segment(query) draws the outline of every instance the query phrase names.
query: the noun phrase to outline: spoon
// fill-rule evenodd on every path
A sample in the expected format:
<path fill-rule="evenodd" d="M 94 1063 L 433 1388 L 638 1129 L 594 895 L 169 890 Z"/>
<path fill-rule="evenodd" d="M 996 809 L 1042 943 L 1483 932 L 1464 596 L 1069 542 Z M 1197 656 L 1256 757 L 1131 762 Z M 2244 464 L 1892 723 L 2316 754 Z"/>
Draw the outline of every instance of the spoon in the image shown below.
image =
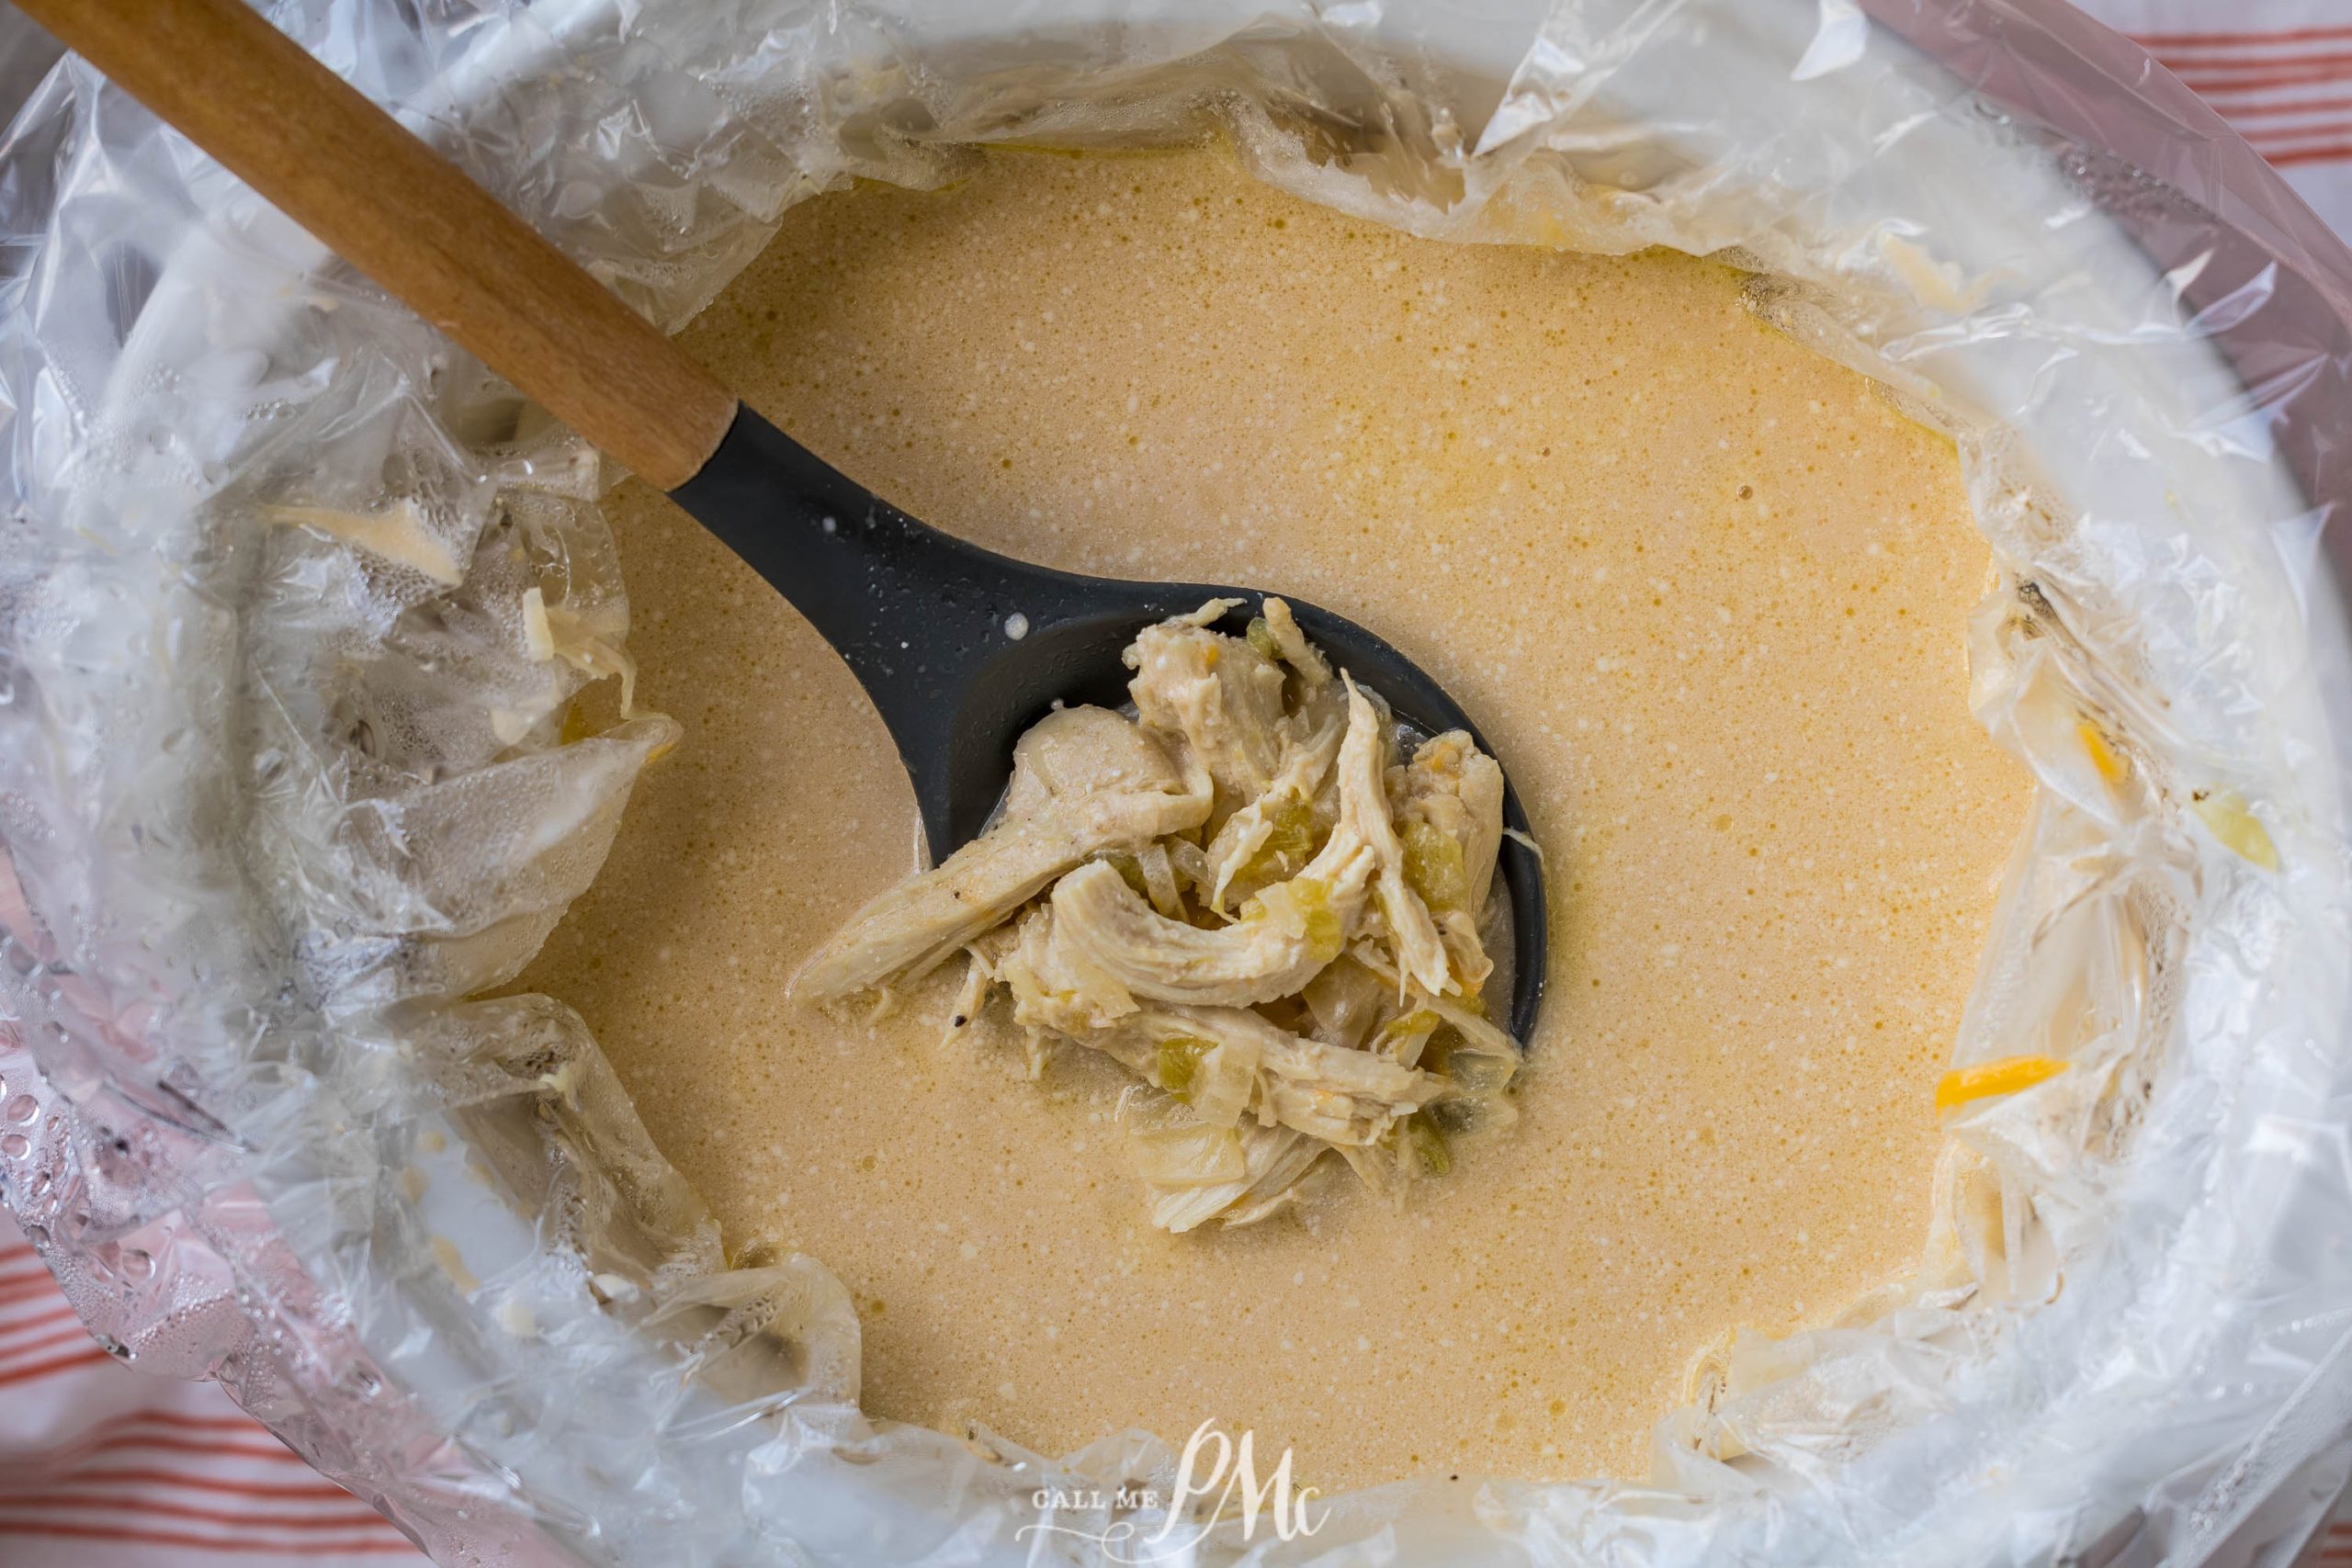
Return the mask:
<path fill-rule="evenodd" d="M 1014 739 L 1057 701 L 1117 706 L 1127 699 L 1121 653 L 1142 627 L 1225 596 L 1255 603 L 1258 592 L 1219 585 L 1126 581 L 1078 576 L 990 553 L 929 526 L 877 498 L 784 434 L 437 153 L 239 0 L 17 0 L 29 15 L 326 244 L 600 448 L 666 492 L 786 598 L 843 658 L 888 728 L 913 784 L 930 852 L 940 860 L 979 832 L 1006 786 Z M 1291 600 L 1302 632 L 1418 731 L 1467 730 L 1491 756 L 1494 750 L 1442 686 L 1381 637 L 1337 614 Z M 1543 994 L 1546 938 L 1541 862 L 1529 839 L 1506 836 L 1500 863 L 1512 916 L 1510 1032 L 1529 1040 Z M 1527 819 L 1507 782 L 1503 820 L 1522 836 Z M 1225 629 L 1240 631 L 1248 612 L 1232 611 Z"/>

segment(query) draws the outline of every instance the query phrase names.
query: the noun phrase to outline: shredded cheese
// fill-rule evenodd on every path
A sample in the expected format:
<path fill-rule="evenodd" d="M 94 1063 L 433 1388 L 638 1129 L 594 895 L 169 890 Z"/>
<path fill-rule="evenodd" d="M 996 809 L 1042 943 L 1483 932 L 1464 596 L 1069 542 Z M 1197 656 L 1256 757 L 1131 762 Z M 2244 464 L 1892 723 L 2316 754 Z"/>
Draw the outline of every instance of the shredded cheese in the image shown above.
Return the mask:
<path fill-rule="evenodd" d="M 2129 776 L 2131 770 L 2130 761 L 2116 750 L 2104 732 L 2090 719 L 2078 720 L 2077 732 L 2085 750 L 2102 779 L 2110 786 L 2120 786 Z"/>
<path fill-rule="evenodd" d="M 2066 1062 L 2035 1054 L 2003 1058 L 1946 1072 L 1938 1082 L 1934 1105 L 1939 1114 L 1973 1100 L 2013 1093 L 2040 1084 L 2065 1069 Z"/>
<path fill-rule="evenodd" d="M 2272 838 L 2240 794 L 2233 788 L 2198 793 L 2192 796 L 2192 808 L 2219 842 L 2249 862 L 2269 871 L 2278 872 L 2281 863 Z"/>

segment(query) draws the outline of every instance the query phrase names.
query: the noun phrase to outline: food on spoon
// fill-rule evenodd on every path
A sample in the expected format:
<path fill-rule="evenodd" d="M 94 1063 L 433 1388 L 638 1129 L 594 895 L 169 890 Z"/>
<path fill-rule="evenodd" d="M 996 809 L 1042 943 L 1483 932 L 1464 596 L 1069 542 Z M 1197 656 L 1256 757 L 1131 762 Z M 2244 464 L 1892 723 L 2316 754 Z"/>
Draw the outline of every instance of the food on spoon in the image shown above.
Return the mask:
<path fill-rule="evenodd" d="M 1057 710 L 1027 732 L 1016 747 L 1013 776 L 1001 818 L 991 831 L 873 902 L 809 960 L 794 981 L 797 991 L 822 998 L 918 976 L 1007 918 L 1060 874 L 1098 854 L 1146 851 L 1162 837 L 1199 826 L 1212 804 L 1205 779 L 1182 773 L 1166 750 L 1127 719 L 1097 707 Z"/>
<path fill-rule="evenodd" d="M 1279 1211 L 1322 1152 L 1337 1151 L 1369 1185 L 1388 1195 L 1453 1168 L 1439 1113 L 1464 1124 L 1500 1100 L 1517 1066 L 1517 1043 L 1485 1021 L 1482 986 L 1493 969 L 1480 936 L 1502 833 L 1502 773 L 1463 732 L 1423 739 L 1401 764 L 1394 719 L 1306 641 L 1283 601 L 1269 598 L 1243 637 L 1212 629 L 1231 600 L 1145 628 L 1126 653 L 1135 717 L 1092 706 L 1056 710 L 1022 738 L 1003 811 L 986 834 L 870 904 L 821 948 L 792 983 L 797 997 L 829 1002 L 914 977 L 962 947 L 972 964 L 957 1020 L 1001 998 L 1038 1066 L 1057 1042 L 1108 1055 L 1141 1081 L 1126 1121 L 1153 1223 L 1172 1231 L 1253 1223 Z"/>

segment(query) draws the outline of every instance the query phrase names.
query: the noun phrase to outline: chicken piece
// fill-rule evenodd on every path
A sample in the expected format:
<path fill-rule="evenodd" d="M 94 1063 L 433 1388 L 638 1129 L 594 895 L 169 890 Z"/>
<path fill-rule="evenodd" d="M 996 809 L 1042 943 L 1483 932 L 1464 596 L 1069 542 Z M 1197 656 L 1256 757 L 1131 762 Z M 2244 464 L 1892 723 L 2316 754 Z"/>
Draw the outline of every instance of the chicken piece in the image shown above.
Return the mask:
<path fill-rule="evenodd" d="M 1301 695 L 1310 697 L 1331 682 L 1333 673 L 1327 659 L 1306 637 L 1286 601 L 1271 595 L 1262 602 L 1261 612 L 1270 637 L 1283 660 L 1290 665 L 1301 678 Z"/>
<path fill-rule="evenodd" d="M 1016 747 L 1014 771 L 1003 814 L 992 828 L 941 864 L 877 897 L 812 955 L 789 985 L 790 995 L 821 1001 L 922 974 L 1008 916 L 1069 868 L 1109 850 L 1143 851 L 1159 838 L 1200 826 L 1211 806 L 1205 779 L 1170 756 L 1156 739 L 1116 713 L 1091 706 L 1055 711 L 1025 733 Z"/>
<path fill-rule="evenodd" d="M 1234 925 L 1208 930 L 1156 914 L 1110 867 L 1087 866 L 1062 879 L 1052 894 L 1055 943 L 1082 946 L 1092 963 L 1136 996 L 1170 1003 L 1236 1007 L 1270 1001 L 1296 993 L 1342 949 L 1355 930 L 1374 876 L 1396 878 L 1403 914 L 1419 916 L 1428 952 L 1419 955 L 1444 976 L 1446 953 L 1426 911 L 1401 881 L 1402 852 L 1389 826 L 1382 779 L 1386 729 L 1368 700 L 1351 686 L 1347 729 L 1340 749 L 1340 821 L 1299 875 L 1264 889 Z"/>
<path fill-rule="evenodd" d="M 1377 1143 L 1396 1122 L 1442 1096 L 1445 1086 L 1435 1075 L 1363 1051 L 1329 1046 L 1277 1030 L 1283 1040 L 1266 1043 L 1263 1063 L 1267 1077 L 1265 1099 L 1260 1113 L 1339 1147 Z"/>
<path fill-rule="evenodd" d="M 1408 1008 L 1432 1010 L 1455 1036 L 1443 1062 L 1448 1084 L 1445 1099 L 1476 1100 L 1499 1109 L 1503 1103 L 1497 1099 L 1516 1074 L 1521 1064 L 1521 1046 L 1509 1033 L 1456 999 L 1418 992 L 1374 943 L 1359 941 L 1347 956 L 1407 998 Z"/>
<path fill-rule="evenodd" d="M 1216 798 L 1207 821 L 1213 829 L 1228 815 L 1264 793 L 1279 765 L 1285 729 L 1283 670 L 1241 639 L 1209 630 L 1200 620 L 1221 612 L 1226 601 L 1215 601 L 1196 616 L 1179 618 L 1146 627 L 1122 656 L 1135 674 L 1128 688 L 1143 728 L 1177 750 L 1198 760 L 1215 784 Z"/>
<path fill-rule="evenodd" d="M 1355 931 L 1370 888 L 1408 973 L 1428 990 L 1458 989 L 1442 936 L 1428 909 L 1404 880 L 1404 851 L 1390 825 L 1383 782 L 1385 728 L 1369 701 L 1349 683 L 1349 724 L 1339 751 L 1340 818 L 1319 852 L 1296 877 L 1264 889 L 1234 925 L 1206 930 L 1157 914 L 1110 867 L 1086 866 L 1064 878 L 1053 890 L 1054 942 L 1081 946 L 1094 964 L 1136 996 L 1164 1002 L 1231 1007 L 1267 1002 L 1296 993 L 1341 950 Z"/>
<path fill-rule="evenodd" d="M 1044 1030 L 1076 1037 L 1107 1027 L 1138 1009 L 1131 992 L 1079 945 L 1055 942 L 1056 917 L 1050 908 L 1039 907 L 1022 917 L 1013 943 L 993 963 L 993 977 L 1012 993 L 1014 1022 L 1029 1031 Z M 1126 892 L 1116 873 L 1098 862 L 1084 870 L 1106 872 Z"/>
<path fill-rule="evenodd" d="M 1172 856 L 1165 843 L 1156 843 L 1135 854 L 1136 874 L 1154 908 L 1162 914 L 1173 918 L 1183 913 L 1182 887 Z"/>
<path fill-rule="evenodd" d="M 1230 1229 L 1246 1227 L 1261 1222 L 1297 1201 L 1302 1180 L 1325 1150 L 1323 1145 L 1298 1134 L 1287 1146 L 1279 1145 L 1263 1176 L 1254 1179 L 1243 1194 L 1216 1216 L 1222 1227 Z M 1287 1129 L 1262 1130 L 1279 1134 Z"/>
<path fill-rule="evenodd" d="M 956 1040 L 980 1021 L 995 978 L 996 961 L 987 945 L 1005 934 L 1001 930 L 986 933 L 967 947 L 967 967 L 940 1043 L 944 1045 Z"/>
<path fill-rule="evenodd" d="M 1405 879 L 1432 913 L 1453 969 L 1465 994 L 1475 993 L 1492 971 L 1478 928 L 1489 897 L 1502 833 L 1503 778 L 1498 765 L 1461 731 L 1452 731 L 1423 742 L 1408 764 L 1389 769 L 1385 781 L 1392 813 L 1405 853 Z"/>
<path fill-rule="evenodd" d="M 968 960 L 965 978 L 952 1005 L 941 1045 L 1006 1042 L 1017 1037 L 1025 1077 L 1033 1082 L 1042 1077 L 1062 1037 L 1047 1030 L 1018 1027 L 1009 998 L 1002 1007 L 993 1005 L 999 982 L 999 966 L 1019 943 L 1018 926 L 999 926 L 977 938 L 964 949 Z"/>
<path fill-rule="evenodd" d="M 1094 705 L 1055 708 L 1027 728 L 1015 743 L 1012 773 L 999 817 L 1000 821 L 1033 817 L 1048 805 L 1093 794 L 1142 793 L 1184 794 L 1194 787 L 1169 749 L 1124 715 Z"/>
<path fill-rule="evenodd" d="M 1329 703 L 1311 729 L 1285 739 L 1282 760 L 1266 790 L 1226 819 L 1204 852 L 1209 878 L 1207 905 L 1215 911 L 1224 913 L 1228 895 L 1237 888 L 1244 897 L 1261 886 L 1297 874 L 1314 852 L 1316 797 L 1338 757 L 1349 717 L 1343 705 Z"/>
<path fill-rule="evenodd" d="M 1142 1008 L 1109 1027 L 1071 1035 L 1078 1043 L 1111 1055 L 1138 1076 L 1182 1096 L 1203 1120 L 1219 1117 L 1232 1100 L 1226 1086 L 1238 1082 L 1247 1093 L 1233 1113 L 1253 1112 L 1260 1125 L 1283 1124 L 1333 1146 L 1374 1143 L 1397 1121 L 1443 1095 L 1446 1081 L 1430 1073 L 1364 1052 L 1301 1038 L 1248 1009 L 1204 1007 Z M 1170 1073 L 1181 1064 L 1181 1081 L 1171 1082 Z"/>
<path fill-rule="evenodd" d="M 1286 1127 L 1240 1127 L 1238 1134 L 1243 1172 L 1238 1178 L 1204 1185 L 1170 1186 L 1145 1181 L 1149 1215 L 1153 1225 L 1181 1235 L 1215 1217 L 1232 1226 L 1253 1224 L 1268 1216 L 1293 1197 L 1295 1186 L 1325 1147 Z"/>
<path fill-rule="evenodd" d="M 1330 665 L 1305 638 L 1286 604 L 1270 597 L 1246 640 L 1210 632 L 1206 626 L 1237 601 L 1215 600 L 1194 614 L 1147 629 L 1125 657 L 1138 672 L 1130 688 L 1144 724 L 1169 736 L 1179 750 L 1200 757 L 1215 781 L 1218 796 L 1209 822 L 1216 835 L 1207 851 L 1209 904 L 1220 913 L 1236 878 L 1248 868 L 1260 886 L 1293 874 L 1311 853 L 1318 825 L 1311 809 L 1346 724 L 1345 705 L 1335 699 Z M 1298 673 L 1296 712 L 1283 714 L 1283 663 Z"/>
<path fill-rule="evenodd" d="M 1360 846 L 1374 856 L 1374 897 L 1402 969 L 1417 984 L 1432 993 L 1462 989 L 1449 970 L 1449 955 L 1429 909 L 1405 880 L 1405 851 L 1391 823 L 1385 790 L 1387 735 L 1367 697 L 1343 674 L 1351 719 L 1337 767 L 1340 817 L 1317 863 L 1332 852 L 1332 845 Z"/>
<path fill-rule="evenodd" d="M 1321 971 L 1300 994 L 1312 1020 L 1312 1036 L 1328 1043 L 1352 1048 L 1362 1046 L 1376 1023 L 1394 1004 L 1394 987 L 1384 987 L 1378 978 L 1351 957 L 1343 955 Z"/>
<path fill-rule="evenodd" d="M 1057 960 L 1064 968 L 1083 960 L 1136 996 L 1160 1001 L 1237 1007 L 1274 1000 L 1296 992 L 1343 948 L 1350 928 L 1363 904 L 1374 860 L 1362 852 L 1339 868 L 1330 884 L 1304 875 L 1266 891 L 1241 920 L 1223 928 L 1206 929 L 1158 914 L 1113 869 L 1098 861 L 1063 876 L 1052 893 L 1054 946 L 1066 952 Z"/>
<path fill-rule="evenodd" d="M 1422 742 L 1408 765 L 1388 770 L 1385 784 L 1398 832 L 1406 847 L 1408 878 L 1432 909 L 1459 909 L 1476 915 L 1487 901 L 1503 831 L 1504 779 L 1499 765 L 1479 750 L 1465 731 L 1453 730 Z"/>

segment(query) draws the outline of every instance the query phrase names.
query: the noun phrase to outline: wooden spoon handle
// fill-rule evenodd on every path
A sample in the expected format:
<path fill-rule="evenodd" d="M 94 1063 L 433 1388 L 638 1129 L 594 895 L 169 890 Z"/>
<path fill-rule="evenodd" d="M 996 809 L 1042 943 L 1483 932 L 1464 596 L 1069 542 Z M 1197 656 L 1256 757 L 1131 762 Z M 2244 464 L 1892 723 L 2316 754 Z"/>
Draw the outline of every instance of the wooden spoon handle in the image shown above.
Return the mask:
<path fill-rule="evenodd" d="M 315 236 L 601 448 L 652 483 L 672 491 L 695 476 L 732 423 L 739 403 L 727 388 L 454 166 L 239 0 L 19 0 L 21 8 Z"/>

